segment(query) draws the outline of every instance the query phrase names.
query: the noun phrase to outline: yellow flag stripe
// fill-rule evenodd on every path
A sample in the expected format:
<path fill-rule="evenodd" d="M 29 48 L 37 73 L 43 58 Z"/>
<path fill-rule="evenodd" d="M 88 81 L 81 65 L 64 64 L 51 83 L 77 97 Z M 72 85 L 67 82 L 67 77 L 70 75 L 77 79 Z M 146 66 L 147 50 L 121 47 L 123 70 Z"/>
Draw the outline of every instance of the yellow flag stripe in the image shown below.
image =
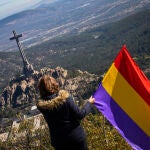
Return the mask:
<path fill-rule="evenodd" d="M 108 93 L 114 100 L 128 115 L 149 137 L 150 135 L 150 106 L 147 105 L 147 104 L 142 98 L 123 77 L 119 72 L 113 63 L 112 65 L 105 76 L 102 82 L 102 84 L 105 89 Z"/>

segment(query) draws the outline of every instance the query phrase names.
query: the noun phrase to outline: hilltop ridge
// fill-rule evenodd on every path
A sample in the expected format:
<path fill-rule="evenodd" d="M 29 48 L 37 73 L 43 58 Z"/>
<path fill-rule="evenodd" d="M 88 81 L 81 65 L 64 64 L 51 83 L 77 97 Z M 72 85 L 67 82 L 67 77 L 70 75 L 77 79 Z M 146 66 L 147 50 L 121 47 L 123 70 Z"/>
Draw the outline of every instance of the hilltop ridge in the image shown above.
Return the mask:
<path fill-rule="evenodd" d="M 11 80 L 7 87 L 4 88 L 1 95 L 0 96 L 0 109 L 5 107 L 10 108 L 17 108 L 22 109 L 27 107 L 31 105 L 31 106 L 36 104 L 37 100 L 40 98 L 38 88 L 37 90 L 38 81 L 40 77 L 46 74 L 54 77 L 57 81 L 62 89 L 64 89 L 70 92 L 72 96 L 73 96 L 80 101 L 82 100 L 82 96 L 85 100 L 96 87 L 100 78 L 97 75 L 91 74 L 85 71 L 77 70 L 73 72 L 65 69 L 61 67 L 57 67 L 53 69 L 51 68 L 42 68 L 40 71 L 36 71 L 29 76 L 21 75 Z"/>

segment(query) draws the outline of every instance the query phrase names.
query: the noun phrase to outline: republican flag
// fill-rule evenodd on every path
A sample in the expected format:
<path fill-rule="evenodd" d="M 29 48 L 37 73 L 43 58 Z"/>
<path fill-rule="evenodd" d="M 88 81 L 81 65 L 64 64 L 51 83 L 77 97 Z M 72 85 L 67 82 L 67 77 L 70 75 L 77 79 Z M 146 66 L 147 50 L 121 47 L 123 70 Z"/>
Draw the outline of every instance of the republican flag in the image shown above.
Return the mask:
<path fill-rule="evenodd" d="M 95 100 L 95 104 L 98 109 L 110 122 L 118 131 L 125 139 L 131 146 L 134 150 L 150 150 L 150 82 L 139 68 L 135 62 L 131 57 L 124 45 L 121 50 L 104 77 L 99 87 L 94 95 Z"/>

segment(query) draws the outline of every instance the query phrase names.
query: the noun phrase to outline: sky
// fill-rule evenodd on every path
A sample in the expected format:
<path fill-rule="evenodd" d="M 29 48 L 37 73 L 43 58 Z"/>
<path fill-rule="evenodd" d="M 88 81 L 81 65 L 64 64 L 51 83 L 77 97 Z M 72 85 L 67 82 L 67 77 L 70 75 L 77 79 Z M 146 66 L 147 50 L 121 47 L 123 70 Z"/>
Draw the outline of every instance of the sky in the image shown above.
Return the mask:
<path fill-rule="evenodd" d="M 25 10 L 33 8 L 41 2 L 42 3 L 49 3 L 55 0 L 0 0 L 0 20 L 11 15 L 22 11 Z"/>

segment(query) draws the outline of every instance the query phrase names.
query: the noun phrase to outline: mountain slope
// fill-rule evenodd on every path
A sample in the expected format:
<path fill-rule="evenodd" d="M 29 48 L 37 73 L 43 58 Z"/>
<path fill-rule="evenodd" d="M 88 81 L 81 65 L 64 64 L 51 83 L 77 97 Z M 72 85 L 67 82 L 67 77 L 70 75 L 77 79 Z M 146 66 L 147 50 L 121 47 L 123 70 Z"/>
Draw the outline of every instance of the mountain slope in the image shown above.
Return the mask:
<path fill-rule="evenodd" d="M 122 45 L 126 43 L 130 53 L 135 59 L 145 73 L 150 77 L 150 44 L 149 46 L 150 40 L 150 10 L 146 10 L 136 14 L 128 17 L 118 22 L 105 26 L 101 26 L 96 28 L 74 36 L 66 36 L 50 41 L 48 41 L 40 45 L 31 48 L 25 51 L 30 62 L 33 64 L 34 68 L 38 70 L 46 66 L 51 67 L 55 67 L 58 65 L 63 67 L 67 69 L 79 69 L 100 74 L 103 74 L 108 68 L 116 56 Z M 0 73 L 1 80 L 0 85 L 1 88 L 7 84 L 9 80 L 13 76 L 18 72 L 19 73 L 21 69 L 22 62 L 20 57 L 19 52 L 0 52 L 0 69 L 2 70 Z"/>
<path fill-rule="evenodd" d="M 78 68 L 85 70 L 104 73 L 104 72 L 110 64 L 123 44 L 127 44 L 127 46 L 132 56 L 137 57 L 138 64 L 144 69 L 148 68 L 147 62 L 145 60 L 150 54 L 150 44 L 149 46 L 150 38 L 150 10 L 146 10 L 135 15 L 128 17 L 127 18 L 115 23 L 101 27 L 96 28 L 80 34 L 75 36 L 69 36 L 63 37 L 57 40 L 50 41 L 33 48 L 31 48 L 34 52 L 39 53 L 38 56 L 44 56 L 43 60 L 40 61 L 50 65 L 58 65 L 60 64 L 65 67 L 73 68 L 77 69 Z M 145 61 L 145 64 L 142 64 L 141 61 Z"/>
<path fill-rule="evenodd" d="M 0 21 L 0 51 L 6 51 L 16 50 L 16 46 L 14 42 L 9 42 L 9 38 L 11 35 L 11 31 L 15 29 L 15 30 L 24 34 L 22 41 L 26 47 L 32 46 L 43 42 L 53 38 L 68 34 L 76 34 L 84 31 L 87 29 L 92 28 L 111 22 L 113 22 L 143 9 L 150 6 L 149 0 L 141 0 L 143 1 L 137 0 L 132 1 L 130 0 L 102 0 L 96 1 L 98 0 L 75 0 L 77 1 L 69 0 L 60 0 L 53 3 L 42 6 L 35 9 L 22 12 L 9 17 L 5 19 Z M 10 44 L 4 44 L 9 43 Z"/>

